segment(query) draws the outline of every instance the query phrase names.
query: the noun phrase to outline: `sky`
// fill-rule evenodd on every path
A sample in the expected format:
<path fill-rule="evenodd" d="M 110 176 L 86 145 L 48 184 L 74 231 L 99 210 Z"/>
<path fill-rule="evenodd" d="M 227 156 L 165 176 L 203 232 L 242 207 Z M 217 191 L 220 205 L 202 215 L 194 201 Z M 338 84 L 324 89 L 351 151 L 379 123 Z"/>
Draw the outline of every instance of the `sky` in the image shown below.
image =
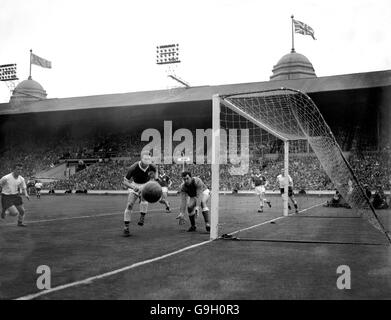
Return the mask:
<path fill-rule="evenodd" d="M 316 40 L 307 35 L 295 34 L 295 51 L 304 55 L 311 61 L 318 77 L 391 69 L 391 0 L 385 0 L 272 0 L 143 0 L 0 0 L 0 64 L 16 63 L 19 82 L 28 78 L 30 65 L 30 49 L 37 55 L 52 62 L 51 70 L 32 65 L 32 78 L 40 83 L 48 94 L 47 98 L 59 98 L 166 89 L 176 86 L 175 82 L 167 77 L 166 66 L 156 65 L 156 46 L 178 42 L 181 63 L 175 66 L 175 74 L 193 86 L 214 85 L 268 81 L 274 66 L 282 56 L 290 52 L 292 46 L 291 15 L 314 28 Z M 0 103 L 9 102 L 10 91 L 5 82 L 0 84 Z"/>

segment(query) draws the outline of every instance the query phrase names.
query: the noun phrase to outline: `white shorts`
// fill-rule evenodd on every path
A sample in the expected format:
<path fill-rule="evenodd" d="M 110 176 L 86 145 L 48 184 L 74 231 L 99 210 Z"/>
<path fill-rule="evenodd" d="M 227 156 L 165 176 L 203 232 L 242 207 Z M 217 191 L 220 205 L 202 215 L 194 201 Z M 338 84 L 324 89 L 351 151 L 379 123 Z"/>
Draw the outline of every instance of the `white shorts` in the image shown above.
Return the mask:
<path fill-rule="evenodd" d="M 168 187 L 162 187 L 162 193 L 168 193 Z"/>
<path fill-rule="evenodd" d="M 210 194 L 210 190 L 209 189 L 205 189 L 201 194 L 202 195 L 208 196 L 209 198 Z M 192 198 L 198 198 L 196 197 L 189 197 Z"/>
<path fill-rule="evenodd" d="M 265 192 L 265 186 L 261 185 L 260 186 L 256 186 L 255 189 L 255 193 L 258 195 L 264 194 Z"/>

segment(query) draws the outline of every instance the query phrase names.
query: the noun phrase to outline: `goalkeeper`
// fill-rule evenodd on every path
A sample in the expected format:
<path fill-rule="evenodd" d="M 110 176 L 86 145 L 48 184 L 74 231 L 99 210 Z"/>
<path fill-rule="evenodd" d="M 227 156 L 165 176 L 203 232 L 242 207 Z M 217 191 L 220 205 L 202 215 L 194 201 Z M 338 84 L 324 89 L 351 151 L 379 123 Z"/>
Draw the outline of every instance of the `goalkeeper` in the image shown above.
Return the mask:
<path fill-rule="evenodd" d="M 176 219 L 178 219 L 180 225 L 185 224 L 184 213 L 187 209 L 188 214 L 191 225 L 187 232 L 192 232 L 196 231 L 196 226 L 195 222 L 196 216 L 196 210 L 197 202 L 201 202 L 202 214 L 204 218 L 206 229 L 209 233 L 210 231 L 209 209 L 207 206 L 207 202 L 210 196 L 210 192 L 209 190 L 201 179 L 197 177 L 192 177 L 190 171 L 183 171 L 182 176 L 183 182 L 180 188 L 181 197 L 181 201 L 180 212 Z"/>

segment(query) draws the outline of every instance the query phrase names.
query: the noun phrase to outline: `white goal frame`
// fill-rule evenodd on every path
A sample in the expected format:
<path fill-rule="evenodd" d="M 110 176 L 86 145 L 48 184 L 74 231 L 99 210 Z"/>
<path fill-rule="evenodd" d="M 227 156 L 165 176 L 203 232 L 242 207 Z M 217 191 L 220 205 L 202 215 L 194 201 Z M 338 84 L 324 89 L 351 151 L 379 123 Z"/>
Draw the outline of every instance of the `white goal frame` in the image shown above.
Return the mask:
<path fill-rule="evenodd" d="M 284 142 L 284 168 L 285 184 L 283 198 L 283 216 L 289 216 L 288 205 L 288 188 L 289 182 L 288 178 L 289 170 L 289 140 L 284 136 L 280 134 L 265 124 L 242 111 L 233 104 L 223 98 L 218 94 L 214 94 L 212 100 L 212 150 L 211 179 L 211 224 L 210 239 L 214 240 L 218 238 L 219 226 L 219 195 L 220 187 L 219 189 L 220 151 L 220 105 L 222 104 L 245 118 L 251 122 Z"/>
<path fill-rule="evenodd" d="M 212 161 L 211 227 L 210 240 L 218 239 L 219 215 L 219 178 L 221 161 L 220 157 L 221 115 L 221 105 L 272 135 L 284 142 L 284 173 L 283 216 L 288 216 L 288 196 L 289 154 L 289 141 L 305 140 L 310 144 L 326 173 L 352 208 L 356 211 L 357 216 L 366 218 L 371 225 L 383 233 L 391 244 L 391 233 L 387 231 L 365 193 L 362 185 L 345 157 L 330 128 L 325 121 L 319 110 L 310 98 L 306 94 L 294 89 L 284 88 L 277 88 L 262 91 L 244 92 L 221 95 L 215 94 L 212 98 Z M 277 97 L 273 92 L 285 92 L 290 92 L 292 101 L 285 95 L 283 103 L 289 106 L 289 117 L 298 126 L 287 131 L 276 123 L 268 122 L 274 118 L 261 118 L 269 116 L 255 113 L 256 118 L 249 112 L 243 111 L 240 105 L 233 103 L 234 99 L 246 98 L 255 95 L 264 94 Z M 308 124 L 312 124 L 314 128 L 310 130 Z M 283 113 L 281 106 L 275 106 Z"/>

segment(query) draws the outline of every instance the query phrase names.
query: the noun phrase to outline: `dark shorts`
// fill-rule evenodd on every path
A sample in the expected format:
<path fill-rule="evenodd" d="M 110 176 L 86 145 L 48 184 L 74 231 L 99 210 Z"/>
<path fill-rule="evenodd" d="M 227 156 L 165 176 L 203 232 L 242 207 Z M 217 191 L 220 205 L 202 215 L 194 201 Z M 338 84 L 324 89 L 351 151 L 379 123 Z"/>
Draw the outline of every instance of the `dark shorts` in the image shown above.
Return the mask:
<path fill-rule="evenodd" d="M 288 197 L 291 197 L 293 194 L 293 189 L 292 187 L 288 187 Z M 284 188 L 280 188 L 280 193 L 283 194 L 284 194 Z"/>
<path fill-rule="evenodd" d="M 19 206 L 23 204 L 23 203 L 22 199 L 20 195 L 8 195 L 2 194 L 1 201 L 3 211 L 9 208 L 14 205 L 17 206 Z"/>
<path fill-rule="evenodd" d="M 41 188 L 36 188 L 36 191 L 39 192 L 41 191 Z"/>

